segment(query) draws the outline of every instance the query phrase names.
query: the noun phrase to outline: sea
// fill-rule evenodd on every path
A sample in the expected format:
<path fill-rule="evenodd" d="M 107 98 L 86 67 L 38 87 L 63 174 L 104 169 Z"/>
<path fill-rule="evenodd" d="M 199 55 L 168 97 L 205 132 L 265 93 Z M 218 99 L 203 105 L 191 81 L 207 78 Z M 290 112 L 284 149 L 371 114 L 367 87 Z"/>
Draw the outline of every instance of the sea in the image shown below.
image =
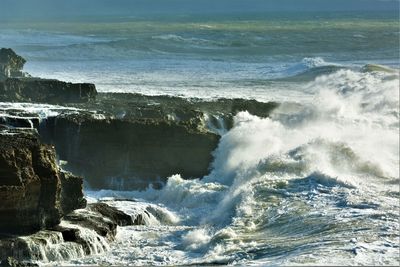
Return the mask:
<path fill-rule="evenodd" d="M 281 105 L 267 118 L 261 118 L 244 111 L 235 115 L 233 128 L 223 132 L 207 176 L 185 181 L 178 173 L 170 177 L 161 190 L 151 188 L 141 191 L 84 190 L 89 202 L 104 201 L 130 214 L 147 212 L 146 225 L 119 227 L 116 239 L 106 250 L 93 251 L 94 255 L 66 260 L 50 254 L 44 265 L 214 265 L 224 264 L 244 266 L 331 265 L 400 265 L 399 115 L 399 12 L 374 11 L 338 12 L 275 12 L 243 16 L 225 14 L 137 17 L 124 16 L 83 18 L 69 21 L 0 23 L 0 47 L 10 47 L 27 59 L 25 70 L 33 76 L 58 79 L 66 81 L 95 83 L 98 91 L 137 93 L 148 95 L 167 95 L 203 99 L 232 98 L 255 99 L 262 102 L 277 101 Z"/>

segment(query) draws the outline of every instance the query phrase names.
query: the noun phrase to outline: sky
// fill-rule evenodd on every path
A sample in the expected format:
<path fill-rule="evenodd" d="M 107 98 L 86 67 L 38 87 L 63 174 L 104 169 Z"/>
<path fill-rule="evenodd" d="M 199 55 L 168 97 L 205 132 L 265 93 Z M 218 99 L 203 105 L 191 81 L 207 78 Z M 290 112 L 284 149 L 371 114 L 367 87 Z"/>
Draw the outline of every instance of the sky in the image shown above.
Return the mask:
<path fill-rule="evenodd" d="M 68 18 L 91 16 L 142 16 L 158 14 L 164 15 L 173 14 L 211 14 L 216 13 L 227 14 L 232 13 L 279 12 L 292 11 L 290 12 L 319 11 L 390 11 L 399 10 L 399 0 L 0 0 L 0 21 L 15 20 L 43 19 Z"/>

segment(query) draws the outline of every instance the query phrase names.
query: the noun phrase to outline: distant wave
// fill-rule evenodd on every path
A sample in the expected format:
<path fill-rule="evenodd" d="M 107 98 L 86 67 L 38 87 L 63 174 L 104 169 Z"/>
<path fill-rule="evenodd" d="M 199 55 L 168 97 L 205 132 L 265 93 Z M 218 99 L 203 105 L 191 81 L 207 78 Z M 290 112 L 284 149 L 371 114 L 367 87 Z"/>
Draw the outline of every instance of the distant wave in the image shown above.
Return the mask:
<path fill-rule="evenodd" d="M 295 81 L 301 82 L 304 81 L 311 81 L 317 77 L 321 75 L 327 75 L 335 72 L 341 69 L 345 69 L 346 67 L 338 64 L 327 62 L 321 57 L 317 57 L 313 58 L 305 58 L 300 62 L 286 68 L 279 74 L 282 76 L 278 78 L 278 80 Z"/>

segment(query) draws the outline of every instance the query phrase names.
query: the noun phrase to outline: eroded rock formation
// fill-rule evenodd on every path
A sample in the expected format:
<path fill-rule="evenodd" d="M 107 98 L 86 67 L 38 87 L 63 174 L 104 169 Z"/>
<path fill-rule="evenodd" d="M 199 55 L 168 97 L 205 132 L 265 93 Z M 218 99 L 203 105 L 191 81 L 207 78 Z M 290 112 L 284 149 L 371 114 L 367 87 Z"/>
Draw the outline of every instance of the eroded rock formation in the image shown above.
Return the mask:
<path fill-rule="evenodd" d="M 80 114 L 79 116 L 71 115 L 60 116 L 47 119 L 45 126 L 39 129 L 44 141 L 55 145 L 59 158 L 67 162 L 66 167 L 71 171 L 83 176 L 92 188 L 132 189 L 145 188 L 152 182 L 163 181 L 171 175 L 178 173 L 187 178 L 198 178 L 207 174 L 209 165 L 212 160 L 211 152 L 217 147 L 219 136 L 206 130 L 192 129 L 184 125 L 165 120 L 143 120 L 97 119 L 92 116 Z"/>
<path fill-rule="evenodd" d="M 94 84 L 84 83 L 72 83 L 48 79 L 43 79 L 30 77 L 30 75 L 22 71 L 24 65 L 26 61 L 24 58 L 18 55 L 11 48 L 0 48 L 0 101 L 21 102 L 49 103 L 56 104 L 75 103 L 86 102 L 96 97 L 97 92 Z"/>
<path fill-rule="evenodd" d="M 212 160 L 212 153 L 218 145 L 220 135 L 232 127 L 234 114 L 245 110 L 264 118 L 276 107 L 277 103 L 261 103 L 254 100 L 224 99 L 209 101 L 163 96 L 147 96 L 135 94 L 115 94 L 109 93 L 97 94 L 94 84 L 77 84 L 28 77 L 22 71 L 25 60 L 8 49 L 0 51 L 0 264 L 17 265 L 21 262 L 38 260 L 43 262 L 67 260 L 105 251 L 115 236 L 118 226 L 145 224 L 156 211 L 145 209 L 135 215 L 126 214 L 104 203 L 92 203 L 87 206 L 82 191 L 82 178 L 62 170 L 57 163 L 55 154 L 64 168 L 83 177 L 90 187 L 100 189 L 144 189 L 151 184 L 160 186 L 171 175 L 178 173 L 185 178 L 200 178 L 208 173 L 208 168 Z M 10 104 L 3 101 L 60 104 L 65 107 L 42 105 L 32 108 L 32 104 Z"/>
<path fill-rule="evenodd" d="M 41 144 L 38 138 L 35 134 L 23 132 L 13 132 L 0 134 L 0 200 L 0 233 L 30 233 L 53 226 L 59 223 L 62 216 L 72 210 L 84 207 L 86 203 L 83 197 L 82 188 L 82 178 L 76 177 L 69 173 L 62 172 L 56 163 L 54 148 L 48 145 Z M 69 194 L 74 191 L 73 200 L 71 200 Z"/>
<path fill-rule="evenodd" d="M 19 102 L 30 102 L 41 103 L 60 104 L 73 103 L 86 102 L 96 97 L 97 92 L 94 84 L 84 83 L 71 83 L 55 80 L 32 78 L 8 78 L 5 80 L 0 82 L 0 101 Z"/>
<path fill-rule="evenodd" d="M 40 143 L 36 130 L 30 129 L 17 129 L 3 128 L 0 133 L 0 266 L 28 266 L 35 261 L 43 262 L 69 260 L 74 258 L 83 257 L 92 253 L 99 253 L 107 250 L 110 242 L 114 240 L 118 226 L 123 226 L 143 223 L 135 217 L 127 214 L 103 203 L 92 203 L 87 205 L 82 190 L 82 178 L 64 171 L 57 165 L 54 147 Z"/>
<path fill-rule="evenodd" d="M 23 72 L 22 71 L 23 67 L 26 62 L 26 60 L 22 57 L 16 54 L 12 49 L 8 48 L 1 48 L 0 51 L 0 81 L 11 77 L 21 77 L 25 76 Z"/>
<path fill-rule="evenodd" d="M 29 235 L 21 236 L 0 236 L 0 262 L 8 263 L 11 260 L 22 266 L 37 261 L 44 263 L 54 261 L 62 261 L 74 259 L 97 253 L 105 252 L 109 248 L 110 242 L 114 240 L 117 231 L 117 227 L 123 225 L 139 225 L 141 221 L 114 208 L 103 203 L 91 203 L 84 209 L 79 209 L 72 212 L 67 215 L 62 219 L 61 223 L 55 226 Z"/>

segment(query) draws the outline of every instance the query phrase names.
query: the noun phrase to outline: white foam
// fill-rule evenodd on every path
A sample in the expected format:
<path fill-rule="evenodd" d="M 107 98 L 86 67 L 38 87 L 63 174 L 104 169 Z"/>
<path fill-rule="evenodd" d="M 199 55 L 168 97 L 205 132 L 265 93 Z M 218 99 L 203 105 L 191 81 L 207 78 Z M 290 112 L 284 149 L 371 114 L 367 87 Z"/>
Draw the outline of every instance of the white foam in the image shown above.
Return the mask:
<path fill-rule="evenodd" d="M 398 181 L 399 148 L 398 131 L 399 106 L 398 77 L 379 73 L 364 73 L 346 70 L 342 70 L 333 74 L 320 77 L 307 85 L 308 92 L 313 95 L 313 100 L 299 105 L 285 102 L 268 118 L 260 118 L 245 112 L 238 113 L 234 119 L 234 128 L 223 133 L 214 157 L 211 173 L 201 179 L 185 180 L 179 175 L 172 175 L 162 190 L 149 189 L 143 192 L 122 192 L 108 191 L 90 192 L 93 197 L 135 198 L 138 202 L 112 200 L 112 204 L 130 214 L 147 211 L 156 219 L 144 226 L 124 228 L 109 253 L 80 261 L 80 265 L 95 262 L 119 264 L 194 264 L 198 263 L 269 264 L 331 264 L 334 257 L 340 257 L 347 264 L 397 263 L 394 252 L 398 225 L 396 211 L 399 207 L 393 182 Z M 374 244 L 366 248 L 363 244 L 363 240 L 369 240 Z M 257 260 L 251 260 L 254 255 L 263 255 Z M 353 244 L 354 236 L 361 245 Z M 358 229 L 357 235 L 353 234 L 353 229 Z M 383 259 L 383 255 L 388 255 L 388 259 Z"/>

